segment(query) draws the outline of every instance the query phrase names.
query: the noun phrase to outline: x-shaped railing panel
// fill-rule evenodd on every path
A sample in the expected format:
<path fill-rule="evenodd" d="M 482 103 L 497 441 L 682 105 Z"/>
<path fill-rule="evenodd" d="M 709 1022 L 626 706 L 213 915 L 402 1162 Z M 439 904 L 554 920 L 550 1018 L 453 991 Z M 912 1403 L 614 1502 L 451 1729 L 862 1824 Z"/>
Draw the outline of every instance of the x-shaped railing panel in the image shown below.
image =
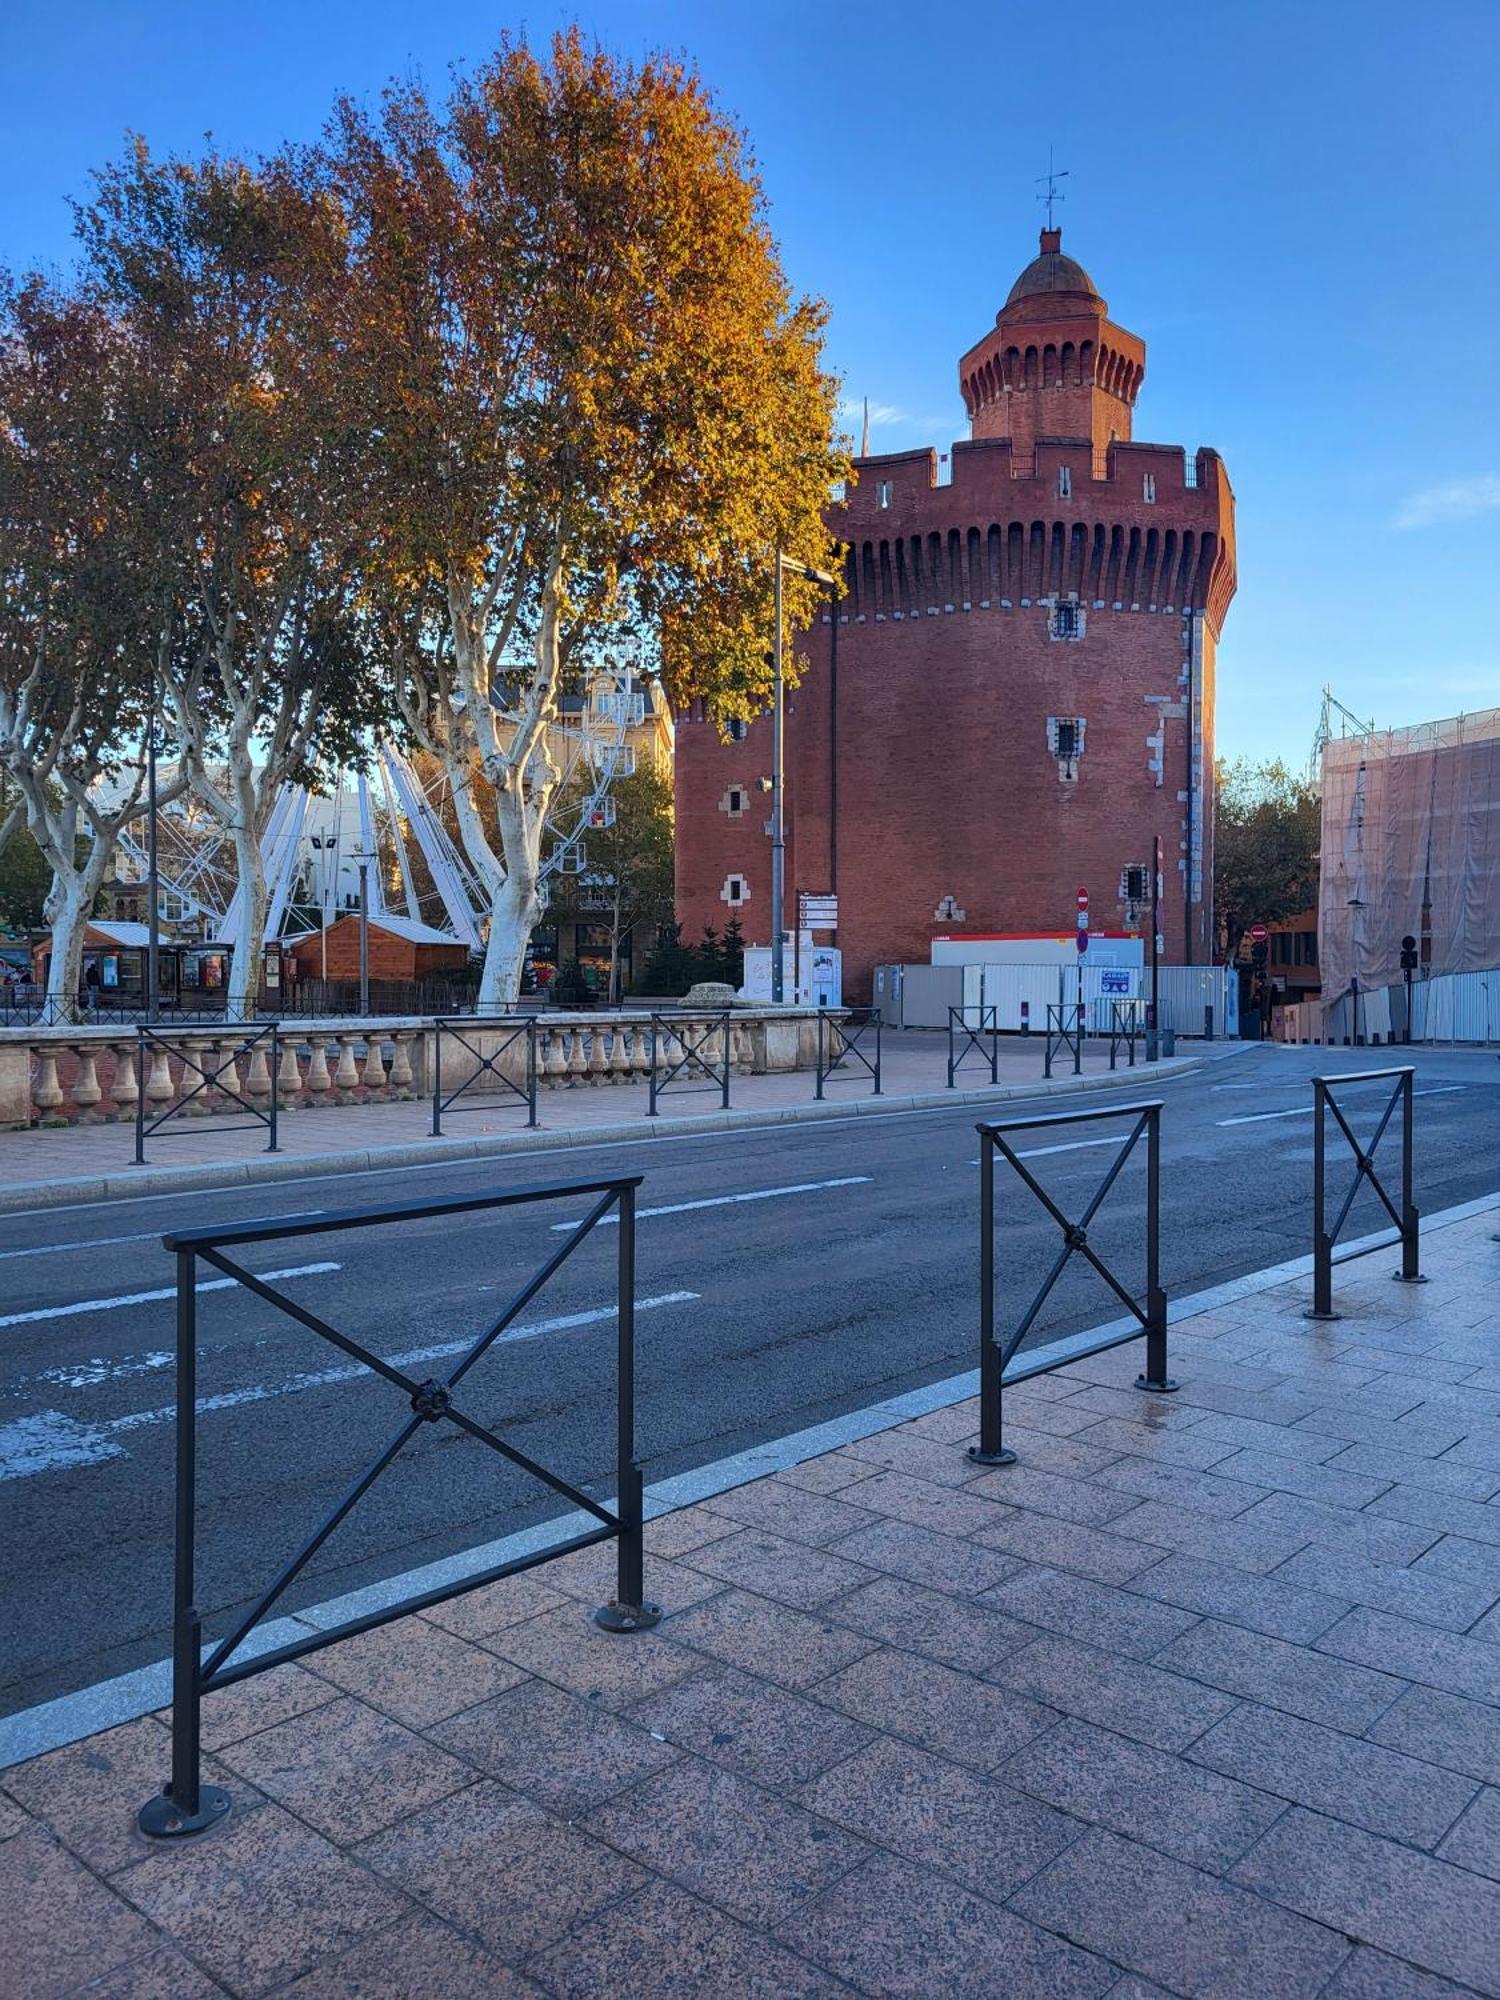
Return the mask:
<path fill-rule="evenodd" d="M 730 1108 L 731 1037 L 731 1012 L 727 1009 L 710 1017 L 651 1015 L 650 1068 L 648 1083 L 648 1116 L 657 1116 L 657 1099 L 673 1086 L 682 1094 L 712 1090 L 720 1092 L 722 1108 Z M 707 1083 L 678 1083 L 679 1077 L 707 1077 Z M 714 1038 L 718 1038 L 718 1058 L 713 1055 Z M 674 1056 L 671 1051 L 674 1041 L 681 1052 Z"/>
<path fill-rule="evenodd" d="M 223 1036 L 223 1042 L 234 1044 L 217 1058 L 202 1044 L 197 1045 L 205 1061 L 194 1055 L 192 1044 L 145 1026 L 137 1026 L 137 1072 L 135 1164 L 145 1164 L 145 1141 L 210 1089 L 230 1099 L 269 1133 L 267 1151 L 276 1153 L 280 1049 L 278 1024 L 270 1023 L 258 1030 Z M 169 1058 L 175 1053 L 182 1065 L 184 1083 L 190 1070 L 199 1081 L 178 1095 L 164 1110 L 148 1120 L 146 1109 L 148 1086 L 147 1052 L 153 1049 L 164 1050 Z M 267 1065 L 267 1103 L 264 1111 L 239 1090 L 237 1061 L 247 1055 L 253 1063 L 263 1049 Z M 219 1131 L 247 1129 L 244 1125 L 217 1125 Z M 223 1081 L 226 1074 L 234 1080 L 230 1085 Z"/>
<path fill-rule="evenodd" d="M 815 1097 L 822 1100 L 826 1082 L 856 1080 L 862 1073 L 872 1080 L 872 1095 L 881 1095 L 881 1017 L 874 1009 L 841 1009 L 836 1016 L 820 1009 L 817 1020 L 816 1076 Z M 873 1051 L 866 1045 L 873 1042 Z"/>
<path fill-rule="evenodd" d="M 605 1539 L 617 1540 L 617 1598 L 595 1615 L 612 1632 L 654 1625 L 661 1613 L 643 1598 L 643 1480 L 634 1453 L 635 1196 L 642 1176 L 572 1183 L 183 1232 L 162 1239 L 177 1258 L 177 1452 L 173 1667 L 172 1779 L 138 1816 L 145 1832 L 165 1838 L 200 1831 L 227 1811 L 227 1796 L 201 1784 L 199 1708 L 203 1694 L 436 1602 Z M 410 1412 L 225 1638 L 205 1652 L 194 1596 L 197 1405 L 197 1265 L 199 1258 L 405 1395 Z M 450 1423 L 582 1511 L 599 1525 L 432 1591 L 242 1659 L 235 1658 L 247 1639 L 424 1424 Z M 588 1211 L 442 1374 L 423 1379 L 289 1296 L 227 1253 L 241 1245 L 577 1196 L 593 1198 Z M 461 1383 L 611 1210 L 617 1210 L 617 1498 L 613 1511 L 462 1408 L 456 1397 Z"/>
<path fill-rule="evenodd" d="M 1414 1202 L 1414 1068 L 1407 1067 L 1313 1079 L 1314 1103 L 1314 1296 L 1308 1316 L 1315 1319 L 1336 1319 L 1332 1301 L 1332 1267 L 1400 1242 L 1403 1265 L 1395 1275 L 1406 1282 L 1422 1282 L 1419 1267 L 1419 1213 Z M 1339 1239 L 1361 1189 L 1367 1183 L 1392 1223 L 1397 1236 L 1347 1248 L 1342 1255 L 1335 1255 Z M 1334 1092 L 1384 1081 L 1394 1085 L 1368 1142 L 1360 1142 Z M 1327 1118 L 1330 1113 L 1354 1158 L 1354 1177 L 1331 1228 L 1327 1224 Z M 1378 1172 L 1375 1157 L 1399 1105 L 1401 1113 L 1400 1188 L 1399 1207 Z"/>
<path fill-rule="evenodd" d="M 976 1128 L 980 1138 L 980 1443 L 969 1454 L 983 1463 L 1006 1464 L 1016 1455 L 1004 1446 L 1002 1424 L 1003 1376 L 1073 1257 L 1082 1257 L 1127 1309 L 1134 1325 L 1095 1344 L 1097 1349 L 1146 1334 L 1146 1366 L 1136 1386 L 1163 1394 L 1177 1387 L 1167 1376 L 1166 1296 L 1160 1285 L 1160 1100 L 1136 1106 L 1112 1106 L 1015 1121 L 981 1122 Z M 1062 1233 L 1062 1245 L 1031 1301 L 1009 1332 L 997 1332 L 995 1238 L 995 1164 L 998 1157 L 1008 1166 Z M 1030 1169 L 1015 1139 L 1064 1126 L 1129 1118 L 1131 1123 L 1098 1185 L 1075 1221 Z M 1143 1136 L 1146 1140 L 1145 1243 L 1146 1278 L 1144 1306 L 1103 1259 L 1089 1239 L 1089 1229 Z"/>
<path fill-rule="evenodd" d="M 950 1007 L 948 1011 L 948 1051 L 947 1086 L 953 1089 L 965 1062 L 975 1053 L 987 1070 L 991 1084 L 998 1082 L 998 1009 L 993 1006 Z M 977 1025 L 971 1023 L 970 1016 L 978 1015 Z"/>
<path fill-rule="evenodd" d="M 537 1069 L 536 1024 L 534 1017 L 477 1017 L 436 1017 L 433 1024 L 433 1091 L 432 1136 L 442 1136 L 442 1116 L 461 1097 L 477 1088 L 481 1078 L 488 1077 L 503 1099 L 512 1095 L 526 1105 L 528 1129 L 537 1127 Z M 442 1075 L 444 1038 L 454 1040 L 478 1065 L 445 1095 Z M 523 1038 L 525 1042 L 525 1085 L 518 1084 L 502 1067 L 503 1058 Z M 486 1031 L 506 1036 L 500 1045 L 486 1052 L 469 1038 Z M 465 1110 L 495 1109 L 492 1103 L 464 1105 Z"/>

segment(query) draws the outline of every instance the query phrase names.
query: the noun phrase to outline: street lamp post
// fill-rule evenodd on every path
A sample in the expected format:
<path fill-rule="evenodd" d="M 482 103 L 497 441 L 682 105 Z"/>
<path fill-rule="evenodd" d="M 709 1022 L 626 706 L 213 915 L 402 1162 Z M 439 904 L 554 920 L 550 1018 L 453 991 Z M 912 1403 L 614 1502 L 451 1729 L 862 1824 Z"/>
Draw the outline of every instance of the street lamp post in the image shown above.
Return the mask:
<path fill-rule="evenodd" d="M 771 836 L 772 840 L 772 1002 L 778 1005 L 784 1002 L 785 943 L 784 932 L 784 889 L 785 867 L 784 819 L 784 683 L 782 578 L 784 571 L 814 581 L 835 594 L 839 588 L 835 577 L 778 550 L 775 557 L 773 669 L 774 673 Z"/>
<path fill-rule="evenodd" d="M 368 878 L 370 855 L 362 848 L 357 856 L 359 883 L 359 1002 L 361 1018 L 367 1018 L 369 1013 L 369 911 Z"/>
<path fill-rule="evenodd" d="M 149 1022 L 157 1021 L 159 1004 L 159 895 L 157 752 L 157 720 L 154 702 L 148 728 L 147 765 L 148 930 L 146 973 L 146 1011 Z"/>

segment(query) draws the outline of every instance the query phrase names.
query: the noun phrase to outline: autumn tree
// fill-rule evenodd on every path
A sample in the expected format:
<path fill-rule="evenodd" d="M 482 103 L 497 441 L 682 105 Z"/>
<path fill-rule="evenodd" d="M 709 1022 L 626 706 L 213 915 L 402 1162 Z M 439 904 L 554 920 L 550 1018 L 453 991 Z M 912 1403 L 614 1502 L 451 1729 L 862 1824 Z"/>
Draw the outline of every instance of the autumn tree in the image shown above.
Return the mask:
<path fill-rule="evenodd" d="M 1280 922 L 1316 905 L 1318 899 L 1320 812 L 1317 788 L 1278 760 L 1257 764 L 1242 759 L 1219 763 L 1216 775 L 1214 843 L 1215 905 L 1228 951 L 1252 922 Z"/>
<path fill-rule="evenodd" d="M 160 698 L 182 776 L 233 849 L 237 886 L 229 924 L 234 947 L 227 1001 L 230 1013 L 250 1014 L 255 1006 L 268 899 L 263 843 L 279 791 L 290 782 L 317 786 L 330 762 L 357 759 L 361 725 L 378 719 L 379 705 L 364 664 L 356 614 L 364 514 L 360 479 L 367 441 L 345 398 L 345 234 L 341 214 L 311 159 L 286 157 L 251 165 L 211 153 L 200 160 L 155 160 L 140 142 L 97 178 L 95 199 L 78 213 L 87 286 L 127 343 L 133 361 L 128 419 L 136 497 L 130 533 L 172 623 L 159 671 Z"/>
<path fill-rule="evenodd" d="M 165 628 L 160 607 L 129 555 L 134 491 L 123 411 L 134 360 L 116 328 L 95 303 L 36 279 L 0 286 L 0 771 L 7 808 L 0 816 L 0 846 L 24 828 L 50 875 L 41 913 L 53 932 L 48 996 L 64 1014 L 78 995 L 84 928 L 125 824 L 140 811 L 154 671 Z"/>
<path fill-rule="evenodd" d="M 677 698 L 704 693 L 726 714 L 750 713 L 765 699 L 774 553 L 778 547 L 819 566 L 830 560 L 821 511 L 845 465 L 833 441 L 834 383 L 821 367 L 822 306 L 792 297 L 767 226 L 761 191 L 744 143 L 691 71 L 668 59 L 630 65 L 591 47 L 576 32 L 557 38 L 547 61 L 510 42 L 439 105 L 417 84 L 392 85 L 377 114 L 343 104 L 329 146 L 350 226 L 358 300 L 351 368 L 366 415 L 382 529 L 370 575 L 370 603 L 395 675 L 397 705 L 408 737 L 441 759 L 451 779 L 464 848 L 488 896 L 490 924 L 480 1006 L 514 1000 L 530 931 L 539 917 L 545 819 L 561 775 L 547 738 L 561 695 L 613 648 L 646 648 Z M 788 628 L 812 616 L 816 586 L 787 578 Z M 494 811 L 481 811 L 469 774 L 486 778 Z"/>

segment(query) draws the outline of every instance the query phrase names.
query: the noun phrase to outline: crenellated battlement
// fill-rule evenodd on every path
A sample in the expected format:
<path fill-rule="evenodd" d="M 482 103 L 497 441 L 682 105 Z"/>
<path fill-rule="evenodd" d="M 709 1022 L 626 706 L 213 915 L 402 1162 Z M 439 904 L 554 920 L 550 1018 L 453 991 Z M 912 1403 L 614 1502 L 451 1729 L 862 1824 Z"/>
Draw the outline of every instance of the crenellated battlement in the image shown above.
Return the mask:
<path fill-rule="evenodd" d="M 850 532 L 879 514 L 900 514 L 915 505 L 928 515 L 935 496 L 946 495 L 969 510 L 989 504 L 1006 512 L 1069 498 L 1081 506 L 1118 498 L 1159 505 L 1192 495 L 1191 504 L 1213 512 L 1221 495 L 1231 497 L 1222 458 L 1209 446 L 1190 454 L 1181 446 L 1118 440 L 1097 456 L 1086 438 L 1043 438 L 1027 448 L 1006 439 L 958 440 L 951 449 L 951 478 L 943 479 L 938 451 L 928 448 L 855 458 L 855 475 L 840 509 Z M 1154 496 L 1148 498 L 1147 477 L 1155 480 Z"/>
<path fill-rule="evenodd" d="M 830 531 L 846 545 L 844 618 L 851 622 L 902 621 L 948 610 L 1003 608 L 1060 599 L 1121 610 L 1203 611 L 1218 632 L 1235 590 L 1234 501 L 1218 452 L 1204 446 L 1190 456 L 1181 447 L 1115 441 L 1098 466 L 1086 439 L 1046 439 L 1023 449 L 1007 438 L 958 443 L 953 450 L 951 479 L 941 481 L 939 455 L 931 449 L 866 457 L 855 461 L 856 481 L 829 513 Z"/>

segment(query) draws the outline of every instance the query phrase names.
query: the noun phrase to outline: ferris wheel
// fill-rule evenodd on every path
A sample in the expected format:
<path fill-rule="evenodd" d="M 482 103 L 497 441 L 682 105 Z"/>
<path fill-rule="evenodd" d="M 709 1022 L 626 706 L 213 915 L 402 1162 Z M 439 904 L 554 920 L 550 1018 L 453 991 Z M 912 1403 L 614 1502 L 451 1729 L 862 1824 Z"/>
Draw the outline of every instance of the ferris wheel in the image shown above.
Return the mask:
<path fill-rule="evenodd" d="M 483 947 L 489 898 L 459 839 L 449 776 L 435 759 L 413 756 L 388 738 L 377 738 L 362 771 L 332 773 L 326 791 L 283 785 L 276 798 L 261 844 L 268 890 L 267 939 L 294 927 L 323 927 L 356 903 L 348 883 L 361 855 L 375 860 L 367 875 L 371 915 L 404 915 L 479 951 Z M 564 694 L 547 735 L 547 752 L 559 775 L 543 825 L 540 880 L 588 874 L 588 833 L 614 824 L 612 786 L 637 769 L 633 737 L 647 719 L 648 686 L 633 662 L 600 666 L 577 691 Z M 245 904 L 235 874 L 232 838 L 203 803 L 186 794 L 157 815 L 158 868 L 164 915 L 199 919 L 206 937 L 233 946 L 241 936 Z M 148 831 L 144 814 L 126 824 L 119 838 L 121 873 L 147 879 Z"/>

